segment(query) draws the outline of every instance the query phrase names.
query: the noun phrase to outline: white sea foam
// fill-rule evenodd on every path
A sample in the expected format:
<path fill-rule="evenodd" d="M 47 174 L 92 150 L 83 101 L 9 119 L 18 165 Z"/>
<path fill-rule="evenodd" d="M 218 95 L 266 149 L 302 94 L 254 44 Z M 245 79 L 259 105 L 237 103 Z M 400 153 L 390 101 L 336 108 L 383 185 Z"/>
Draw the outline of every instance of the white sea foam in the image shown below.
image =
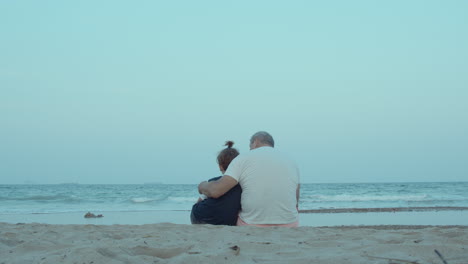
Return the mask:
<path fill-rule="evenodd" d="M 152 202 L 157 200 L 159 199 L 151 198 L 142 197 L 138 198 L 134 198 L 130 199 L 131 202 L 136 203 L 145 203 Z"/>
<path fill-rule="evenodd" d="M 423 201 L 428 200 L 429 196 L 425 194 L 419 195 L 352 195 L 345 194 L 341 195 L 314 195 L 303 197 L 302 198 L 308 201 L 317 202 L 364 202 L 379 201 L 383 202 L 388 201 Z"/>
<path fill-rule="evenodd" d="M 194 203 L 198 198 L 198 196 L 188 197 L 173 197 L 171 196 L 167 198 L 169 199 L 167 200 L 179 203 L 185 203 L 189 202 L 190 203 Z"/>

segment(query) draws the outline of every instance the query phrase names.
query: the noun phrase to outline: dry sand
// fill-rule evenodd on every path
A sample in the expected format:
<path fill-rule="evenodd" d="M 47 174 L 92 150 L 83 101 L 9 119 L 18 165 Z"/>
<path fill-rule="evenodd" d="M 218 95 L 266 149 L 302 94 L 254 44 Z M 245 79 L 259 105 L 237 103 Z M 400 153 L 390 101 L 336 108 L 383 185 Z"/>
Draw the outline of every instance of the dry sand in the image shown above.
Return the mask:
<path fill-rule="evenodd" d="M 0 263 L 75 263 L 79 264 L 118 263 L 265 263 L 374 263 L 390 264 L 411 263 L 432 263 L 443 264 L 445 260 L 448 264 L 468 263 L 468 226 L 371 226 L 349 227 L 315 227 L 281 228 L 234 227 L 203 225 L 196 226 L 165 223 L 146 225 L 57 225 L 35 224 L 12 224 L 0 223 Z"/>

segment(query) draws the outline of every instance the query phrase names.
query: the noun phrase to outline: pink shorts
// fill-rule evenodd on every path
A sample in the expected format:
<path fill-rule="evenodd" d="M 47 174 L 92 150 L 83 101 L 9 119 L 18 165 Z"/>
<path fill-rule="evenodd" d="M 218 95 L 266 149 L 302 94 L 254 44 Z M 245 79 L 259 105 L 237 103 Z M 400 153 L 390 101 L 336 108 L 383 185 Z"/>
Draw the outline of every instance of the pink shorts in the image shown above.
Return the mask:
<path fill-rule="evenodd" d="M 294 223 L 282 224 L 248 224 L 243 221 L 239 216 L 236 225 L 239 226 L 248 226 L 265 227 L 276 227 L 274 226 L 283 227 L 298 227 L 299 225 L 299 221 L 293 222 Z"/>

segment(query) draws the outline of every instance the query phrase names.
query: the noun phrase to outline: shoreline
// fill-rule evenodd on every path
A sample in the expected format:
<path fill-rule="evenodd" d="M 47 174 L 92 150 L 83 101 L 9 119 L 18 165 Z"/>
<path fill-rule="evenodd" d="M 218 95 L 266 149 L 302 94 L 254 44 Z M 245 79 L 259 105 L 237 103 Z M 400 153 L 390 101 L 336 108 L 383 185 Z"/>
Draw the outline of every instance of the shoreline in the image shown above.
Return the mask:
<path fill-rule="evenodd" d="M 443 207 L 435 210 L 432 208 L 418 209 L 414 208 L 398 208 L 396 211 L 391 208 L 365 208 L 301 210 L 299 218 L 300 226 L 311 226 L 315 227 L 328 226 L 367 226 L 390 225 L 407 225 L 416 226 L 420 225 L 437 226 L 446 226 L 468 225 L 468 210 L 463 208 Z M 94 225 L 139 225 L 163 223 L 184 224 L 190 225 L 190 210 L 170 210 L 168 211 L 112 211 L 107 212 L 103 211 L 92 211 L 91 213 L 104 215 L 100 218 L 83 218 L 88 211 L 63 213 L 20 213 L 0 214 L 0 222 L 16 224 L 17 223 L 71 224 Z"/>
<path fill-rule="evenodd" d="M 299 213 L 303 214 L 324 213 L 358 213 L 381 212 L 411 212 L 442 211 L 468 211 L 468 207 L 456 206 L 433 206 L 429 207 L 380 207 L 358 208 L 330 208 L 308 209 L 300 209 Z M 103 211 L 99 210 L 97 211 L 105 213 L 108 212 L 112 213 L 117 212 L 121 213 L 152 212 L 190 212 L 190 209 L 155 209 L 153 210 L 117 210 Z M 60 214 L 77 213 L 88 212 L 85 210 L 79 210 L 81 211 L 57 212 L 14 212 L 0 213 L 0 215 L 17 214 Z"/>

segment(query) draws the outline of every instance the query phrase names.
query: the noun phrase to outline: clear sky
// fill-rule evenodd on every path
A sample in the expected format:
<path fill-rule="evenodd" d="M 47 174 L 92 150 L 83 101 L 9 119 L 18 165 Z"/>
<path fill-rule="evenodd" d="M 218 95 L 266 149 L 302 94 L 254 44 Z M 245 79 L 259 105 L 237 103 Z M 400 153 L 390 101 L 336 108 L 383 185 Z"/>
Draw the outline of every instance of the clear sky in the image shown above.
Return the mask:
<path fill-rule="evenodd" d="M 0 183 L 138 183 L 153 182 L 176 183 L 195 183 L 220 175 L 215 159 L 225 140 L 233 140 L 241 153 L 248 152 L 249 136 L 260 130 L 271 132 L 279 148 L 298 162 L 303 183 L 333 182 L 464 181 L 468 181 L 468 1 L 397 0 L 393 1 L 98 1 L 0 1 Z"/>

